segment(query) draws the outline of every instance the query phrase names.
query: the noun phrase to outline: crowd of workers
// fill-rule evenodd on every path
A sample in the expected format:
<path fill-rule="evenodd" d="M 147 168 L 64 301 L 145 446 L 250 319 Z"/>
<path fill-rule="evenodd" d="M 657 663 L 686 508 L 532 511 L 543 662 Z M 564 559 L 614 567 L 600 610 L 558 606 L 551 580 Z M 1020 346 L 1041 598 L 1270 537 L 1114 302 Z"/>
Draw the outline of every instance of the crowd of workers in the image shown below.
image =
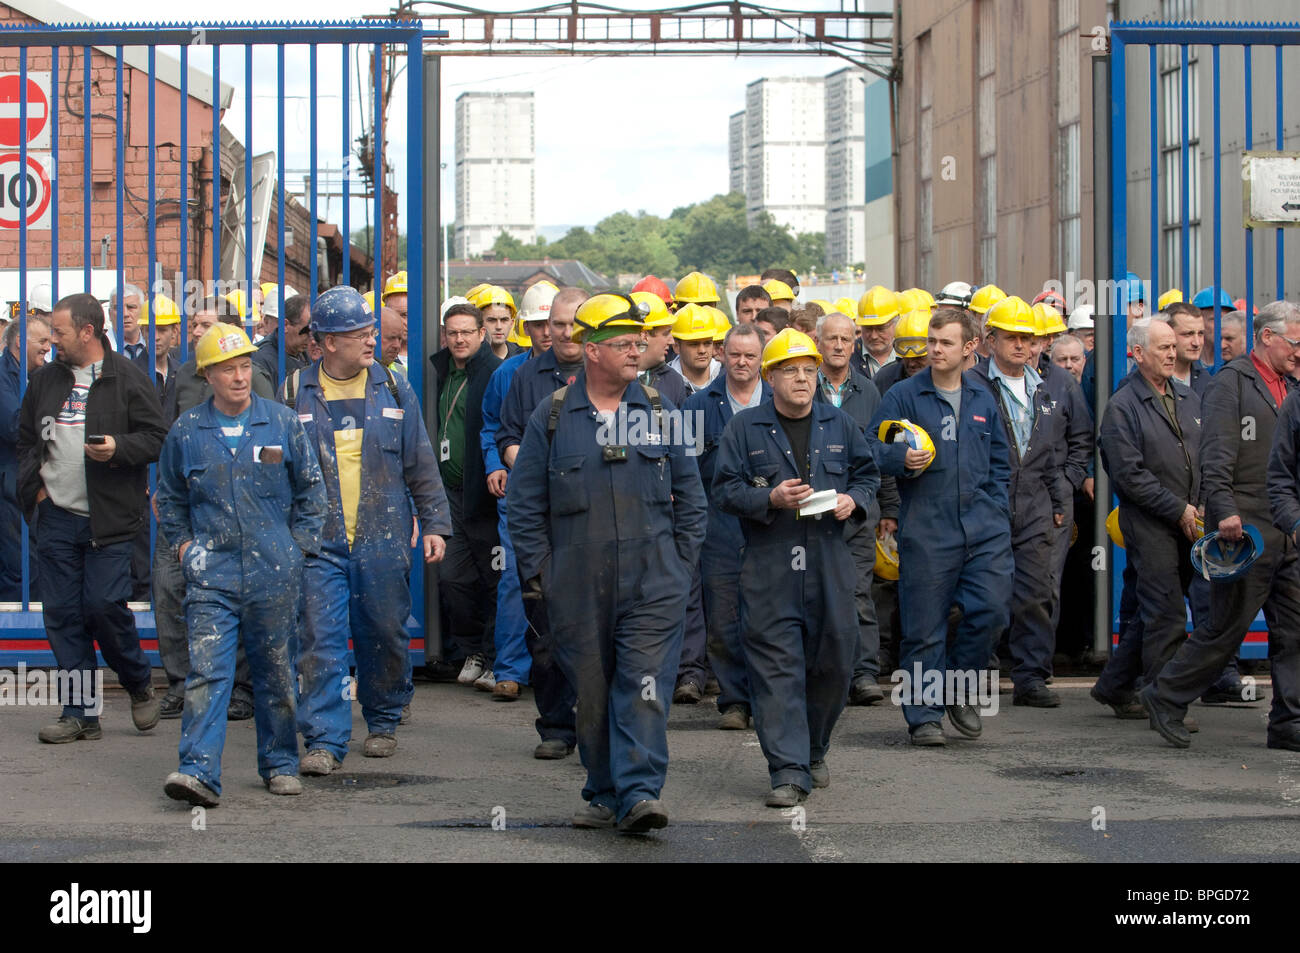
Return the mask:
<path fill-rule="evenodd" d="M 1164 293 L 1152 309 L 1136 275 L 1119 284 L 1131 367 L 1096 422 L 1094 310 L 1046 291 L 1026 301 L 994 287 L 952 282 L 937 293 L 872 287 L 859 300 L 803 301 L 793 273 L 774 268 L 736 295 L 733 324 L 711 279 L 694 271 L 671 287 L 651 275 L 624 294 L 532 284 L 517 305 L 507 290 L 484 284 L 440 305 L 440 348 L 427 367 L 432 431 L 405 375 L 407 275 L 393 275 L 378 298 L 338 286 L 312 300 L 271 287 L 204 301 L 189 318 L 190 360 L 179 363 L 180 309 L 129 284 L 110 302 L 122 343 L 95 297 L 34 291 L 28 312 L 4 331 L 0 379 L 0 475 L 3 479 L 0 602 L 22 600 L 21 525 L 25 517 L 33 555 L 26 575 L 60 671 L 95 670 L 95 642 L 129 694 L 136 729 L 181 717 L 179 765 L 163 787 L 176 800 L 217 805 L 226 720 L 255 717 L 259 772 L 273 794 L 300 794 L 300 777 L 337 771 L 350 750 L 353 699 L 367 724 L 363 756 L 392 757 L 418 674 L 515 700 L 531 685 L 541 759 L 564 759 L 577 747 L 588 775 L 574 825 L 642 832 L 665 826 L 668 706 L 716 698 L 719 730 L 756 730 L 772 783 L 766 804 L 791 808 L 831 781 L 826 752 L 844 706 L 883 703 L 881 676 L 891 677 L 913 745 L 945 745 L 944 717 L 964 740 L 982 734 L 981 701 L 1009 668 L 1013 705 L 1055 708 L 1054 656 L 1085 646 L 1095 564 L 1090 547 L 1096 449 L 1120 503 L 1107 526 L 1127 557 L 1118 642 L 1091 694 L 1121 718 L 1144 718 L 1172 745 L 1190 744 L 1189 702 L 1253 704 L 1235 654 L 1260 609 L 1268 621 L 1273 692 L 1266 744 L 1300 751 L 1300 578 L 1294 551 L 1300 518 L 1300 403 L 1292 396 L 1300 347 L 1300 307 L 1279 300 L 1249 315 L 1226 295 Z M 413 673 L 407 628 L 412 551 L 438 566 L 443 651 Z M 39 732 L 47 744 L 102 737 L 98 710 L 85 698 L 63 697 L 62 717 Z M 127 600 L 151 591 L 167 692 L 156 694 Z"/>

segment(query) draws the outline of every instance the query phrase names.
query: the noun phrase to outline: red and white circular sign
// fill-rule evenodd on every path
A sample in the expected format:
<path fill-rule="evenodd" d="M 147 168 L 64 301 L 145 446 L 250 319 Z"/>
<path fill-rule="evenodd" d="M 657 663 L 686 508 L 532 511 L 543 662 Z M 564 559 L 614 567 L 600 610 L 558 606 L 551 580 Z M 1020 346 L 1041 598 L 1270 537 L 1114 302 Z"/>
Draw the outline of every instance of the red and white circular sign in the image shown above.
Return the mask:
<path fill-rule="evenodd" d="M 48 216 L 52 192 L 52 184 L 48 166 L 51 160 L 49 154 L 28 154 L 26 181 L 26 220 L 29 228 L 48 228 Z M 23 183 L 19 173 L 21 156 L 16 152 L 0 154 L 0 228 L 15 229 L 19 228 L 19 211 L 23 194 Z"/>
<path fill-rule="evenodd" d="M 20 76 L 14 73 L 0 75 L 0 147 L 18 147 L 21 143 L 20 135 L 21 89 Z M 26 82 L 26 141 L 30 144 L 42 134 L 49 122 L 50 107 L 46 91 L 29 75 Z"/>

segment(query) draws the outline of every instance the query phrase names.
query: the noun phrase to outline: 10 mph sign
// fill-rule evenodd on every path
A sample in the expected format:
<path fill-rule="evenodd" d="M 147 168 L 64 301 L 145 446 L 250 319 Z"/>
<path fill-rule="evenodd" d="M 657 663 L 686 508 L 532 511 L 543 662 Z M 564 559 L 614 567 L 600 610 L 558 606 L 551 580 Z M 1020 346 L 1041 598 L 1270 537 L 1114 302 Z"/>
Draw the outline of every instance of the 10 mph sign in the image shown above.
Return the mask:
<path fill-rule="evenodd" d="M 29 229 L 47 231 L 50 227 L 50 212 L 53 172 L 52 156 L 48 153 L 35 153 L 29 152 L 26 157 L 26 222 Z M 16 151 L 0 153 L 0 229 L 19 229 L 23 195 L 23 178 L 20 174 L 20 154 Z"/>

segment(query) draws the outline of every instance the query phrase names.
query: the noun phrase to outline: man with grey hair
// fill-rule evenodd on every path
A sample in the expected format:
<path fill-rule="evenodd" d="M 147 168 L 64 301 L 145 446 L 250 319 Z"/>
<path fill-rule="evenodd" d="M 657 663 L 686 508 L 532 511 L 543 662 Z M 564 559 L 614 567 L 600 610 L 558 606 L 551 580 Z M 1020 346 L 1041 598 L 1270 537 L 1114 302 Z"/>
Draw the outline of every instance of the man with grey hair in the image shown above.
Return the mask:
<path fill-rule="evenodd" d="M 1240 311 L 1230 311 L 1220 314 L 1220 339 L 1222 360 L 1224 364 L 1247 353 L 1246 344 L 1246 315 Z M 1207 363 L 1211 363 L 1214 356 L 1213 341 L 1213 325 L 1211 320 L 1210 329 L 1206 336 L 1206 345 Z"/>
<path fill-rule="evenodd" d="M 1049 354 L 1051 362 L 1070 373 L 1077 383 L 1081 382 L 1086 359 L 1086 351 L 1083 341 L 1078 337 L 1071 335 L 1061 335 L 1051 346 Z"/>
<path fill-rule="evenodd" d="M 144 293 L 137 287 L 129 283 L 124 285 L 122 297 L 122 339 L 120 349 L 122 355 L 130 360 L 152 381 L 153 371 L 148 352 L 147 341 L 141 331 L 140 322 L 141 307 L 145 299 Z M 109 327 L 116 328 L 118 305 L 118 294 L 116 288 L 110 296 L 110 307 L 106 319 Z"/>
<path fill-rule="evenodd" d="M 1187 748 L 1191 741 L 1182 720 L 1189 703 L 1208 689 L 1231 659 L 1261 608 L 1269 627 L 1274 697 L 1267 730 L 1267 747 L 1300 750 L 1300 569 L 1292 536 L 1300 515 L 1300 484 L 1297 477 L 1296 426 L 1296 401 L 1287 399 L 1300 348 L 1300 307 L 1280 300 L 1265 306 L 1255 318 L 1255 350 L 1225 363 L 1205 393 L 1202 405 L 1201 482 L 1206 512 L 1206 529 L 1216 530 L 1224 543 L 1240 543 L 1244 526 L 1255 526 L 1263 539 L 1263 552 L 1242 576 L 1210 585 L 1209 618 L 1197 627 L 1139 696 L 1158 732 L 1175 747 Z M 1255 701 L 1250 688 L 1241 701 Z"/>
<path fill-rule="evenodd" d="M 1190 546 L 1198 537 L 1196 501 L 1200 499 L 1199 447 L 1201 423 L 1200 398 L 1172 380 L 1178 344 L 1173 330 L 1167 322 L 1138 319 L 1128 331 L 1128 344 L 1136 365 L 1107 404 L 1098 440 L 1103 462 L 1119 500 L 1119 524 L 1134 573 L 1139 624 L 1128 626 L 1093 690 L 1093 697 L 1113 706 L 1131 700 L 1138 675 L 1150 683 L 1185 638 L 1186 608 L 1183 601 L 1191 579 Z M 1178 729 L 1187 731 L 1180 719 Z"/>

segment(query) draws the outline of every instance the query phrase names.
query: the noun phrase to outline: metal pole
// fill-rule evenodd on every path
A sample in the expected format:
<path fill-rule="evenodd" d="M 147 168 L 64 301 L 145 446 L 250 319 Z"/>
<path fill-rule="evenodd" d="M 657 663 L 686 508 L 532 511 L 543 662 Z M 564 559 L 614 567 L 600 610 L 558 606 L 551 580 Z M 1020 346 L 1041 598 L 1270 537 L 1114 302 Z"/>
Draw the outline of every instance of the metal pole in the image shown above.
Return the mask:
<path fill-rule="evenodd" d="M 1092 58 L 1092 93 L 1094 216 L 1094 254 L 1093 273 L 1095 282 L 1107 273 L 1111 253 L 1110 180 L 1111 143 L 1110 130 L 1110 70 L 1109 55 Z M 1093 554 L 1102 553 L 1104 558 L 1094 576 L 1093 652 L 1100 658 L 1110 655 L 1112 617 L 1112 554 L 1105 526 L 1111 499 L 1109 481 L 1098 450 L 1094 457 L 1094 521 Z M 1110 356 L 1112 344 L 1111 322 L 1103 312 L 1106 308 L 1098 296 L 1095 312 L 1094 369 L 1095 373 L 1096 421 L 1100 421 L 1113 385 Z"/>
<path fill-rule="evenodd" d="M 408 354 L 412 362 L 419 361 L 423 372 L 429 369 L 428 361 L 439 348 L 440 308 L 439 280 L 442 253 L 441 242 L 433 230 L 442 231 L 440 203 L 440 55 L 423 53 L 424 116 L 423 121 L 424 247 L 411 245 L 408 256 L 423 255 L 423 312 L 420 316 L 421 338 L 417 349 L 413 340 L 408 343 Z M 439 622 L 438 575 L 436 565 L 425 564 L 424 588 L 425 664 L 442 658 L 443 646 Z M 423 391 L 425 423 L 430 435 L 436 432 L 436 396 L 427 379 Z"/>

